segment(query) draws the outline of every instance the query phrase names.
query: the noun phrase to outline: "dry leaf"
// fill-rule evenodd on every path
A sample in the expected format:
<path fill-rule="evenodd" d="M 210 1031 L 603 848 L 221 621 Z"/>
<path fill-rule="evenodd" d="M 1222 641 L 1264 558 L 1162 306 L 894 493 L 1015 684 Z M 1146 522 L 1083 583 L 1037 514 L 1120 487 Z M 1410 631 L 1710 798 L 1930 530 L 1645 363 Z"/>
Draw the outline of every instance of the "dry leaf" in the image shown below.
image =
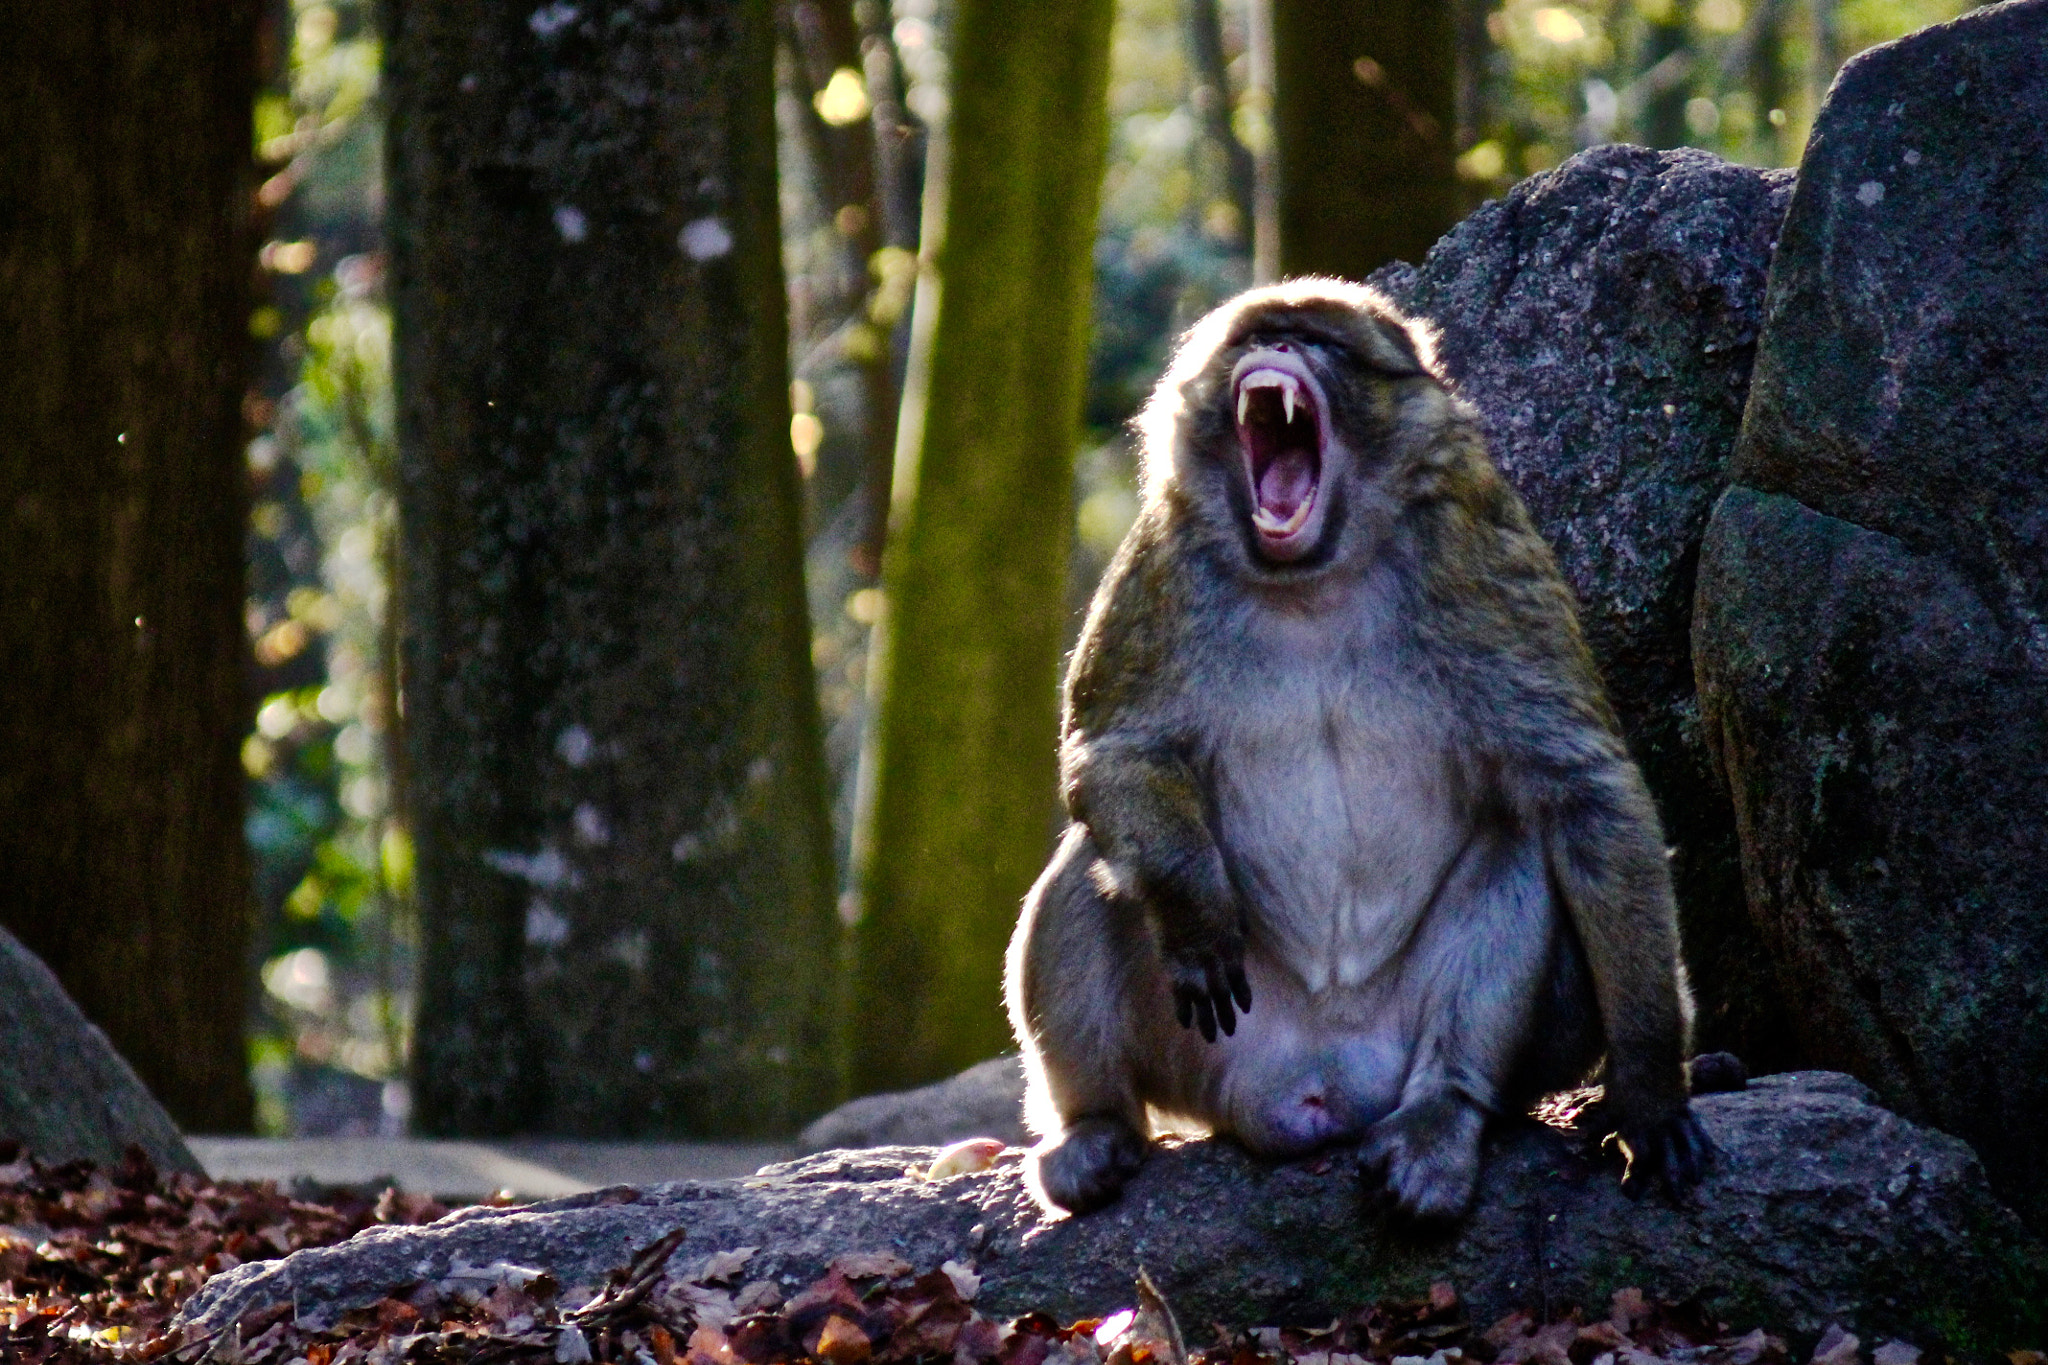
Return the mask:
<path fill-rule="evenodd" d="M 872 1355 L 872 1340 L 859 1326 L 836 1314 L 827 1319 L 812 1352 L 832 1365 L 860 1365 Z"/>
<path fill-rule="evenodd" d="M 758 1251 L 758 1247 L 743 1247 L 716 1252 L 707 1257 L 697 1272 L 688 1278 L 698 1283 L 707 1284 L 730 1281 L 736 1279 L 739 1273 Z"/>
<path fill-rule="evenodd" d="M 878 1278 L 893 1278 L 911 1273 L 913 1267 L 894 1253 L 884 1252 L 851 1253 L 837 1257 L 831 1262 L 830 1269 L 850 1279 Z"/>
<path fill-rule="evenodd" d="M 1836 1324 L 1830 1324 L 1817 1343 L 1812 1360 L 1812 1365 L 1857 1365 L 1858 1357 L 1859 1339 Z"/>
<path fill-rule="evenodd" d="M 940 1270 L 948 1277 L 961 1300 L 971 1302 L 978 1292 L 982 1279 L 975 1271 L 971 1262 L 949 1260 L 941 1264 Z"/>

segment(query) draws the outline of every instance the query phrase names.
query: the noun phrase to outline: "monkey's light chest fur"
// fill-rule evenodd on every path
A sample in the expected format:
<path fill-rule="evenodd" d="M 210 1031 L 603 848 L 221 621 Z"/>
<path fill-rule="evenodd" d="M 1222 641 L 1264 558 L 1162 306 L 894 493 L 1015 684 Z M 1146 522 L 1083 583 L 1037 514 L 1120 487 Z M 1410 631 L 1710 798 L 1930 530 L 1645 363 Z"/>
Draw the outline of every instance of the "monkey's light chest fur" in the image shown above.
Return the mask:
<path fill-rule="evenodd" d="M 1235 695 L 1195 762 L 1208 772 L 1218 843 L 1254 926 L 1254 945 L 1293 975 L 1336 1015 L 1359 1015 L 1343 1001 L 1380 977 L 1410 937 L 1472 822 L 1470 801 L 1457 780 L 1447 738 L 1419 682 L 1403 675 L 1392 605 L 1368 582 L 1326 612 L 1305 616 L 1255 604 L 1242 614 L 1257 666 L 1231 685 Z"/>

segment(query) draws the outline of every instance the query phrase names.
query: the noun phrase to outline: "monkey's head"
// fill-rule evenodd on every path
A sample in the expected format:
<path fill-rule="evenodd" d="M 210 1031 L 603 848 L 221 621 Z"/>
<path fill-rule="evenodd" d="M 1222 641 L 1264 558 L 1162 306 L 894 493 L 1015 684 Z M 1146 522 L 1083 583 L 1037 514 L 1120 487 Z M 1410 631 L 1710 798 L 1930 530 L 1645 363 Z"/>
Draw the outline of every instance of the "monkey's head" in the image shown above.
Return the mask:
<path fill-rule="evenodd" d="M 1175 501 L 1211 548 L 1253 578 L 1286 581 L 1358 561 L 1371 553 L 1375 525 L 1402 502 L 1399 489 L 1415 456 L 1433 446 L 1456 410 L 1434 361 L 1432 334 L 1370 288 L 1331 278 L 1302 278 L 1248 292 L 1219 307 L 1189 330 L 1141 417 L 1146 504 Z"/>

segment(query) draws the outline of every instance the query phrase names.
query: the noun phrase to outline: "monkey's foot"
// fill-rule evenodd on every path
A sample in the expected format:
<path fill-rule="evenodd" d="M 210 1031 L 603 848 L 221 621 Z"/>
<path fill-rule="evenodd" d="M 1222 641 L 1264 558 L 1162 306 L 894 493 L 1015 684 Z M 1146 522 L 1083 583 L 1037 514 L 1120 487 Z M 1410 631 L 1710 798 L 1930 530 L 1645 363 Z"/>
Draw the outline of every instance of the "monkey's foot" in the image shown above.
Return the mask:
<path fill-rule="evenodd" d="M 1632 1131 L 1626 1124 L 1617 1135 L 1628 1158 L 1622 1189 L 1634 1198 L 1656 1183 L 1668 1198 L 1676 1199 L 1700 1181 L 1718 1151 L 1689 1107 L 1663 1120 Z"/>
<path fill-rule="evenodd" d="M 1096 1115 L 1073 1122 L 1055 1145 L 1039 1147 L 1032 1159 L 1036 1185 L 1047 1202 L 1073 1213 L 1086 1213 L 1114 1201 L 1142 1163 L 1148 1143 L 1123 1118 Z"/>
<path fill-rule="evenodd" d="M 1748 1076 L 1746 1065 L 1733 1053 L 1722 1051 L 1694 1056 L 1688 1063 L 1690 1091 L 1694 1095 L 1740 1091 L 1747 1088 Z"/>
<path fill-rule="evenodd" d="M 1480 1139 L 1485 1120 L 1483 1112 L 1457 1092 L 1444 1090 L 1407 1102 L 1369 1129 L 1360 1150 L 1360 1168 L 1369 1176 L 1376 1176 L 1399 1211 L 1419 1220 L 1450 1220 L 1464 1214 L 1476 1189 L 1480 1159 Z"/>

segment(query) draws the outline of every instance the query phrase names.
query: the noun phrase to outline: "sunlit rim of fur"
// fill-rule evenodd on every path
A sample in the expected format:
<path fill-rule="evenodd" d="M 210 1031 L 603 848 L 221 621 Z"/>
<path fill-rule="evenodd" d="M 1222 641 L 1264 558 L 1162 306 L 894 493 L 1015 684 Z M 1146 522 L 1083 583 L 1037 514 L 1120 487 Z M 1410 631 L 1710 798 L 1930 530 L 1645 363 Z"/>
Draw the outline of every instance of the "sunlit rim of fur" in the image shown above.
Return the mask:
<path fill-rule="evenodd" d="M 1138 417 L 1141 492 L 1146 507 L 1158 502 L 1172 482 L 1173 464 L 1172 437 L 1184 409 L 1184 390 L 1225 342 L 1241 314 L 1269 304 L 1300 306 L 1318 302 L 1334 302 L 1384 316 L 1406 326 L 1425 370 L 1441 378 L 1436 356 L 1437 333 L 1426 321 L 1409 317 L 1381 292 L 1365 285 L 1333 277 L 1301 276 L 1245 291 L 1206 314 L 1180 337 L 1171 362 Z"/>

